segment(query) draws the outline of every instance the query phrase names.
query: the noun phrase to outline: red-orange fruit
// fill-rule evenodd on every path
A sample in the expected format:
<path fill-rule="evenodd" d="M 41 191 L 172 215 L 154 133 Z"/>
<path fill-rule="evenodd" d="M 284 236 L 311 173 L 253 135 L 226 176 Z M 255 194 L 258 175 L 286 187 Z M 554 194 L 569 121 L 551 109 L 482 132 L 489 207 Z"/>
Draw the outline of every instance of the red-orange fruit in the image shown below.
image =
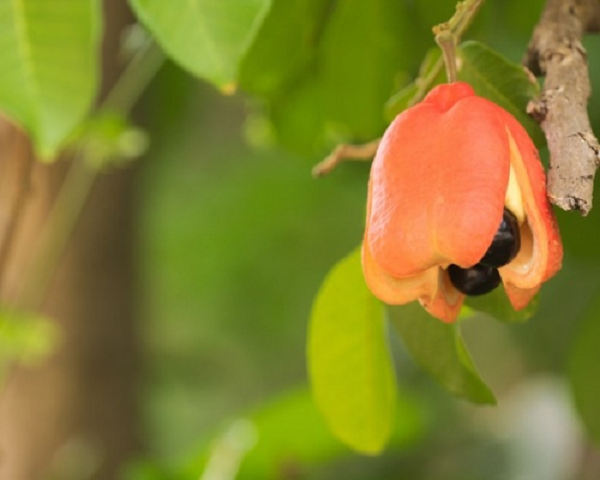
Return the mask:
<path fill-rule="evenodd" d="M 524 308 L 546 280 L 561 268 L 562 246 L 556 221 L 546 195 L 545 176 L 536 148 L 525 130 L 511 114 L 487 99 L 477 96 L 468 84 L 459 82 L 437 86 L 422 102 L 398 115 L 384 134 L 372 166 L 368 192 L 366 225 L 362 254 L 363 270 L 367 284 L 374 294 L 387 304 L 403 304 L 417 300 L 434 316 L 446 322 L 454 322 L 465 297 L 451 283 L 446 269 L 453 264 L 465 269 L 477 265 L 492 243 L 506 208 L 517 218 L 521 243 L 519 252 L 512 261 L 498 270 L 508 297 L 515 310 Z"/>

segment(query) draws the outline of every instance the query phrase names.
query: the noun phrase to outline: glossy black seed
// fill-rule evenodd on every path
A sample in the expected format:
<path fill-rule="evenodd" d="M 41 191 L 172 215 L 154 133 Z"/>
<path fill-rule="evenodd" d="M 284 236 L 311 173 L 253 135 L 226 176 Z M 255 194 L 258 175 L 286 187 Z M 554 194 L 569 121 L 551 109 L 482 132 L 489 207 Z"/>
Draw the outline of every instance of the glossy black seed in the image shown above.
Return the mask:
<path fill-rule="evenodd" d="M 520 243 L 519 227 L 517 219 L 510 211 L 505 208 L 503 218 L 494 238 L 492 243 L 484 256 L 480 261 L 481 264 L 491 267 L 497 268 L 506 265 L 516 256 L 519 251 L 521 242 Z"/>
<path fill-rule="evenodd" d="M 453 264 L 448 267 L 449 277 L 454 287 L 464 294 L 473 296 L 482 295 L 488 293 L 497 287 L 501 280 L 497 269 L 495 268 L 479 264 L 469 268 L 465 269 Z"/>

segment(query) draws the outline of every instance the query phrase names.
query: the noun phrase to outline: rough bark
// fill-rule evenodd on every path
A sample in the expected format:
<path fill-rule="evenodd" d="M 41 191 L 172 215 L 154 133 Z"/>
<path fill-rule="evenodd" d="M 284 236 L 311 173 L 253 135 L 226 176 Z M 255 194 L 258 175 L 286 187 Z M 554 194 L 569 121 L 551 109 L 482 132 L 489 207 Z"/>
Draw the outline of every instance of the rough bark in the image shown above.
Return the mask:
<path fill-rule="evenodd" d="M 127 169 L 100 176 L 93 190 L 46 295 L 42 312 L 57 322 L 62 335 L 58 349 L 47 361 L 36 367 L 16 366 L 9 376 L 0 399 L 0 480 L 30 480 L 42 478 L 116 480 L 118 469 L 140 448 L 137 401 L 138 351 L 136 333 L 135 290 L 135 243 L 134 200 L 135 170 Z M 63 161 L 50 166 L 34 162 L 28 141 L 22 133 L 2 119 L 0 123 L 0 291 L 2 301 L 10 303 L 19 288 L 50 208 L 62 183 L 68 163 Z M 103 91 L 113 82 L 118 73 L 117 54 L 119 32 L 131 19 L 124 1 L 106 0 L 105 5 L 106 40 L 103 46 Z"/>
<path fill-rule="evenodd" d="M 580 40 L 586 32 L 594 32 L 600 30 L 600 2 L 596 0 L 548 0 L 538 24 L 535 29 L 525 58 L 524 63 L 534 74 L 546 76 L 541 97 L 529 105 L 528 110 L 539 122 L 546 136 L 550 155 L 550 165 L 548 175 L 548 195 L 551 202 L 566 210 L 578 210 L 585 216 L 592 207 L 594 177 L 600 160 L 600 146 L 591 128 L 587 110 L 590 87 L 586 52 Z"/>

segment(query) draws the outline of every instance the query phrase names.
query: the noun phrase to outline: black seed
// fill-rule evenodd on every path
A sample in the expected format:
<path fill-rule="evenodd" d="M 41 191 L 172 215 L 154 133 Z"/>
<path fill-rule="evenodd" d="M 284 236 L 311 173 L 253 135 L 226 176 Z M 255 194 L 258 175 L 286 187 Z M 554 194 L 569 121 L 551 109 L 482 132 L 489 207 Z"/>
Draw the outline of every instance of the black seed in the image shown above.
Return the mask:
<path fill-rule="evenodd" d="M 473 296 L 482 295 L 488 293 L 497 287 L 501 280 L 497 269 L 495 268 L 479 264 L 469 268 L 465 269 L 453 264 L 448 267 L 449 277 L 453 285 L 463 294 Z"/>
<path fill-rule="evenodd" d="M 520 247 L 520 243 L 519 227 L 517 219 L 510 211 L 505 208 L 503 218 L 492 242 L 485 255 L 480 261 L 481 264 L 491 267 L 497 268 L 508 264 L 518 254 Z"/>

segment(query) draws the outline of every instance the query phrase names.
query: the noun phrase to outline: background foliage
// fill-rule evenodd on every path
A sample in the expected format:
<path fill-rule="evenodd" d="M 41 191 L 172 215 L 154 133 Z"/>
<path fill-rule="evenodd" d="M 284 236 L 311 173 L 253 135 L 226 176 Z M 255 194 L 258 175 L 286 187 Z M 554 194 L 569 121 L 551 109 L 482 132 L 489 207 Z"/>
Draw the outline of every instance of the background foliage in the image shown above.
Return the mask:
<path fill-rule="evenodd" d="M 558 212 L 566 253 L 563 271 L 543 288 L 537 313 L 525 324 L 500 323 L 485 314 L 472 315 L 461 323 L 462 336 L 490 391 L 475 372 L 457 331 L 438 331 L 440 342 L 455 349 L 453 359 L 433 365 L 438 349 L 410 334 L 412 313 L 393 323 L 406 339 L 389 336 L 399 388 L 394 420 L 382 422 L 390 429 L 390 444 L 379 458 L 355 454 L 333 437 L 308 393 L 305 348 L 311 304 L 327 271 L 361 242 L 368 165 L 348 164 L 318 183 L 310 178 L 310 169 L 338 140 L 367 141 L 381 135 L 397 102 L 389 101 L 416 77 L 422 60 L 434 45 L 430 27 L 448 19 L 454 11 L 454 1 L 337 0 L 194 0 L 174 9 L 162 0 L 131 0 L 131 6 L 169 58 L 140 102 L 152 147 L 142 165 L 140 232 L 147 360 L 144 396 L 149 456 L 132 465 L 126 477 L 132 480 L 190 478 L 375 479 L 411 479 L 578 478 L 579 461 L 590 437 L 600 440 L 600 391 L 596 379 L 600 358 L 597 352 L 600 279 L 599 223 L 596 209 L 585 219 Z M 4 57 L 27 82 L 8 77 L 0 81 L 0 108 L 29 131 L 45 157 L 71 141 L 70 135 L 91 101 L 95 72 L 91 62 L 98 39 L 99 12 L 95 2 L 61 1 L 65 19 L 76 13 L 86 20 L 68 22 L 71 38 L 86 38 L 77 52 L 43 51 L 48 63 L 31 60 L 52 32 L 24 35 L 4 27 L 5 42 L 16 42 L 14 58 Z M 520 61 L 543 2 L 508 0 L 486 4 L 465 39 L 480 41 L 513 62 Z M 29 2 L 33 9 L 0 13 L 0 28 L 18 18 L 32 29 L 43 0 Z M 466 75 L 506 68 L 477 64 L 478 44 L 467 44 L 462 50 Z M 514 89 L 504 74 L 478 80 L 492 92 Z M 445 393 L 431 378 L 461 396 L 484 402 L 498 401 L 496 408 L 474 407 Z M 68 99 L 70 118 L 62 118 L 53 106 L 75 88 L 83 94 Z M 593 63 L 599 40 L 588 39 L 593 85 L 599 85 L 600 66 Z M 334 318 L 341 339 L 357 333 L 353 323 Z M 590 109 L 597 132 L 600 125 L 600 100 L 594 96 Z M 360 399 L 367 391 L 333 395 L 330 402 Z M 350 364 L 339 364 L 334 379 L 351 380 Z M 521 88 L 514 90 L 522 105 L 527 96 Z M 518 67 L 505 67 L 518 77 Z"/>

